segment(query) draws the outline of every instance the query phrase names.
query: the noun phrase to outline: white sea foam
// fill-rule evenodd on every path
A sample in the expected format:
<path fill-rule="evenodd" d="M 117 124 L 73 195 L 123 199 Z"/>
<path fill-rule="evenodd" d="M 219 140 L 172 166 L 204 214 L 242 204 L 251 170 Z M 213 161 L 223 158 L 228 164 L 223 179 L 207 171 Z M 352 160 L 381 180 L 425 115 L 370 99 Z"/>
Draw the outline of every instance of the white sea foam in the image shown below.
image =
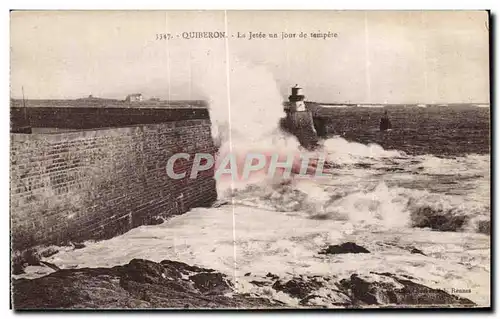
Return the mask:
<path fill-rule="evenodd" d="M 283 278 L 300 274 L 348 276 L 353 273 L 367 274 L 371 271 L 380 272 L 392 272 L 411 276 L 432 287 L 446 288 L 469 287 L 474 293 L 467 297 L 483 304 L 488 303 L 489 270 L 485 268 L 489 263 L 489 237 L 481 234 L 446 232 L 439 232 L 401 227 L 392 227 L 384 231 L 384 227 L 352 220 L 342 221 L 305 218 L 297 215 L 236 205 L 209 209 L 197 208 L 157 226 L 142 226 L 112 239 L 95 243 L 86 243 L 87 247 L 78 250 L 61 252 L 49 258 L 49 261 L 63 268 L 82 267 L 101 267 L 127 263 L 133 258 L 142 258 L 158 261 L 165 259 L 179 260 L 191 264 L 214 268 L 225 273 L 235 281 L 240 292 L 251 292 L 254 288 L 243 275 L 248 272 L 263 276 L 269 271 Z M 338 255 L 332 261 L 317 254 L 320 249 L 329 244 L 338 244 L 347 241 L 354 241 L 371 251 L 371 254 L 356 254 Z M 427 256 L 410 254 L 409 246 L 423 250 Z M 236 241 L 233 241 L 232 214 L 236 221 L 235 227 Z"/>
<path fill-rule="evenodd" d="M 328 160 L 336 164 L 346 164 L 360 162 L 358 161 L 367 159 L 375 160 L 383 158 L 399 157 L 407 155 L 404 152 L 395 150 L 389 151 L 383 149 L 380 145 L 374 144 L 365 145 L 360 143 L 350 142 L 343 138 L 337 136 L 328 139 L 322 142 L 322 150 L 328 154 Z"/>
<path fill-rule="evenodd" d="M 261 66 L 256 66 L 231 56 L 228 61 L 227 85 L 220 85 L 220 81 L 215 81 L 212 77 L 220 75 L 216 74 L 207 74 L 204 83 L 208 83 L 204 87 L 209 98 L 209 110 L 212 123 L 212 134 L 220 146 L 216 162 L 217 167 L 221 166 L 221 161 L 230 154 L 236 155 L 239 166 L 237 170 L 241 172 L 245 157 L 250 153 L 270 155 L 276 153 L 284 155 L 294 153 L 299 149 L 299 144 L 296 138 L 280 131 L 278 127 L 280 120 L 284 115 L 282 98 L 273 76 L 268 70 Z M 258 181 L 267 180 L 267 175 L 264 171 L 253 175 L 251 180 L 223 178 L 219 180 L 217 186 L 220 195 L 233 188 L 240 188 Z"/>

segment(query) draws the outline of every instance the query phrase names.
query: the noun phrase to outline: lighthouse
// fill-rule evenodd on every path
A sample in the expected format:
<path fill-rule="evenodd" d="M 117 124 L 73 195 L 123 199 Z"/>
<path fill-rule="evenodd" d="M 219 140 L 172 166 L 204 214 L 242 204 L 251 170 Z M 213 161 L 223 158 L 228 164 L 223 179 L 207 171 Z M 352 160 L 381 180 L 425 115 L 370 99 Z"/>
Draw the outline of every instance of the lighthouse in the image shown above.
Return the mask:
<path fill-rule="evenodd" d="M 289 104 L 290 110 L 295 112 L 298 111 L 306 111 L 306 109 L 304 101 L 305 97 L 303 93 L 303 89 L 295 85 L 295 86 L 291 88 L 291 95 L 287 98 L 289 98 Z"/>
<path fill-rule="evenodd" d="M 317 145 L 318 141 L 318 137 L 314 126 L 312 112 L 306 107 L 305 100 L 305 96 L 303 93 L 303 89 L 296 85 L 291 88 L 291 95 L 289 95 L 288 100 L 284 105 L 284 110 L 286 114 L 286 118 L 282 119 L 281 126 L 284 130 L 296 136 L 300 144 L 307 149 L 314 149 Z"/>

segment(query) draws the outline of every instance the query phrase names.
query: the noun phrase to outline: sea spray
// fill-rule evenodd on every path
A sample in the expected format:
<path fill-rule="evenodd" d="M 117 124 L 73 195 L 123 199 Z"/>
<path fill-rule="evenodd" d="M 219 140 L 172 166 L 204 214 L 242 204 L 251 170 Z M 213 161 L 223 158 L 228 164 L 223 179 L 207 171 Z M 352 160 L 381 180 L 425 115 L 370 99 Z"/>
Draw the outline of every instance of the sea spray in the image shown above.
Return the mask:
<path fill-rule="evenodd" d="M 282 211 L 301 211 L 316 219 L 348 220 L 357 224 L 381 225 L 385 227 L 435 227 L 432 220 L 455 220 L 447 230 L 457 231 L 478 229 L 470 223 L 485 223 L 483 219 L 471 215 L 486 216 L 489 209 L 488 205 L 472 201 L 464 206 L 461 196 L 438 194 L 429 191 L 394 186 L 389 174 L 383 181 L 370 181 L 378 172 L 389 172 L 397 170 L 409 173 L 394 176 L 396 182 L 406 175 L 416 177 L 428 174 L 452 174 L 474 162 L 485 162 L 482 157 L 469 156 L 464 159 L 443 159 L 428 155 L 419 157 L 412 157 L 400 150 L 385 150 L 380 145 L 355 143 L 338 136 L 321 141 L 319 149 L 311 153 L 302 148 L 294 136 L 287 135 L 279 129 L 279 120 L 284 116 L 283 100 L 272 74 L 262 66 L 242 61 L 230 56 L 227 65 L 229 70 L 225 82 L 210 80 L 214 74 L 207 73 L 204 84 L 209 100 L 213 136 L 218 143 L 219 149 L 216 159 L 216 167 L 229 154 L 235 154 L 238 178 L 217 178 L 219 197 L 232 198 L 236 203 Z M 335 187 L 327 187 L 297 178 L 297 161 L 293 162 L 294 170 L 291 177 L 269 176 L 266 166 L 243 179 L 245 162 L 249 154 L 264 154 L 267 164 L 274 153 L 282 157 L 291 156 L 295 158 L 306 155 L 315 158 L 325 156 L 333 173 L 331 179 Z M 481 165 L 478 174 L 483 173 L 485 165 Z M 432 218 L 428 215 L 442 216 Z"/>
<path fill-rule="evenodd" d="M 205 90 L 209 100 L 209 110 L 212 123 L 212 131 L 215 138 L 221 141 L 221 146 L 225 143 L 230 143 L 234 146 L 238 144 L 249 144 L 253 147 L 260 145 L 266 147 L 274 145 L 274 141 L 279 134 L 278 125 L 280 119 L 284 114 L 282 105 L 283 101 L 273 76 L 265 67 L 249 64 L 231 56 L 227 62 L 228 74 L 225 84 L 212 78 L 221 76 L 217 74 L 206 74 L 203 80 Z"/>
<path fill-rule="evenodd" d="M 226 62 L 227 76 L 225 83 L 221 85 L 220 74 L 206 74 L 203 80 L 205 90 L 209 100 L 209 109 L 212 126 L 212 134 L 218 147 L 218 153 L 216 157 L 216 167 L 220 166 L 222 161 L 231 153 L 240 164 L 239 174 L 243 174 L 241 162 L 245 160 L 248 154 L 277 154 L 296 157 L 299 149 L 299 144 L 295 137 L 284 134 L 278 127 L 280 119 L 284 116 L 283 107 L 283 100 L 272 74 L 264 67 L 242 61 L 237 58 L 230 56 Z M 217 183 L 219 195 L 231 189 L 244 187 L 250 183 L 269 180 L 267 173 L 263 171 L 252 174 L 252 179 L 219 179 Z"/>
<path fill-rule="evenodd" d="M 365 145 L 357 142 L 350 142 L 343 138 L 338 136 L 335 136 L 321 142 L 322 150 L 328 154 L 329 161 L 338 164 L 350 164 L 358 162 L 362 159 L 370 159 L 377 160 L 381 158 L 402 157 L 407 156 L 404 152 L 396 150 L 384 150 L 380 145 L 374 144 Z"/>

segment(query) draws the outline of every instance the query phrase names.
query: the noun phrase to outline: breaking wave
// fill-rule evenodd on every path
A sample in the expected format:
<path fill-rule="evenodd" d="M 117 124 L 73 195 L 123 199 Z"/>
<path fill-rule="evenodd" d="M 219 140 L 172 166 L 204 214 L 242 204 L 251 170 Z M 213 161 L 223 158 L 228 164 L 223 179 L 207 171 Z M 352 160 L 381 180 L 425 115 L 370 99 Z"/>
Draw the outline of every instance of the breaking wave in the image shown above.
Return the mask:
<path fill-rule="evenodd" d="M 295 212 L 306 215 L 308 218 L 354 222 L 360 229 L 367 226 L 378 226 L 385 228 L 418 227 L 441 231 L 463 231 L 490 234 L 489 207 L 480 203 L 466 202 L 461 197 L 433 193 L 426 191 L 397 187 L 389 187 L 383 182 L 374 187 L 368 186 L 364 189 L 353 191 L 345 190 L 338 187 L 321 187 L 307 181 L 289 181 L 273 185 L 251 185 L 241 190 L 236 190 L 233 194 L 232 199 L 233 203 L 284 212 Z"/>
<path fill-rule="evenodd" d="M 331 168 L 331 178 L 323 180 L 293 178 L 251 184 L 239 189 L 235 189 L 228 195 L 235 204 L 257 207 L 263 209 L 299 214 L 314 219 L 348 221 L 360 228 L 367 227 L 398 228 L 405 227 L 426 228 L 439 231 L 474 232 L 490 234 L 489 175 L 489 157 L 480 155 L 471 155 L 455 158 L 439 158 L 431 155 L 417 156 L 410 156 L 401 151 L 393 150 L 385 150 L 377 144 L 366 145 L 347 141 L 339 136 L 323 141 L 320 152 L 326 152 Z"/>
<path fill-rule="evenodd" d="M 338 164 L 350 164 L 359 162 L 359 161 L 367 159 L 378 160 L 385 158 L 403 157 L 407 155 L 404 152 L 395 150 L 385 150 L 379 145 L 374 143 L 366 145 L 355 142 L 350 142 L 341 137 L 335 136 L 322 142 L 322 151 L 325 151 L 328 155 L 328 160 L 333 163 Z"/>
<path fill-rule="evenodd" d="M 220 199 L 231 199 L 233 203 L 284 212 L 300 214 L 313 219 L 324 219 L 354 222 L 359 227 L 410 227 L 427 228 L 439 231 L 457 231 L 490 233 L 489 182 L 489 157 L 476 155 L 453 158 L 440 158 L 432 155 L 412 156 L 398 150 L 386 150 L 379 145 L 351 142 L 338 136 L 322 141 L 318 151 L 308 153 L 314 157 L 326 157 L 331 178 L 327 180 L 291 178 L 270 179 L 263 174 L 252 180 L 238 181 L 216 180 Z M 214 135 L 220 142 L 218 161 L 229 152 L 241 155 L 251 153 L 288 155 L 308 152 L 301 148 L 295 137 L 283 134 L 278 127 L 279 119 L 284 116 L 282 106 L 283 98 L 280 94 L 273 76 L 267 69 L 234 59 L 230 61 L 231 87 L 211 88 L 210 109 Z M 362 107 L 385 107 L 381 104 Z"/>

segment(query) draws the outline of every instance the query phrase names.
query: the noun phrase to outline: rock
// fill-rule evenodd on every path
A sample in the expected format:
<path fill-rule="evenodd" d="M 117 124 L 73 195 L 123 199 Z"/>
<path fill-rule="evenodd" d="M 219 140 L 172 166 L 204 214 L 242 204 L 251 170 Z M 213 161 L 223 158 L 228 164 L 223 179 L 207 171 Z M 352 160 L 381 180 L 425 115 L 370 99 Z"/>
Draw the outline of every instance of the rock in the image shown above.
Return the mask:
<path fill-rule="evenodd" d="M 59 251 L 59 250 L 53 247 L 48 247 L 41 250 L 40 249 L 40 253 L 41 257 L 46 258 L 47 258 L 58 253 Z"/>
<path fill-rule="evenodd" d="M 318 253 L 321 254 L 336 254 L 355 253 L 371 253 L 367 249 L 352 242 L 347 242 L 340 245 L 331 245 Z"/>
<path fill-rule="evenodd" d="M 194 284 L 197 289 L 203 293 L 218 294 L 223 294 L 227 292 L 231 291 L 231 287 L 225 280 L 225 276 L 220 273 L 201 273 L 188 277 Z"/>
<path fill-rule="evenodd" d="M 477 232 L 480 233 L 487 235 L 490 235 L 491 231 L 491 224 L 490 220 L 481 220 L 476 223 L 477 227 Z"/>
<path fill-rule="evenodd" d="M 36 249 L 29 249 L 23 253 L 23 259 L 26 264 L 31 266 L 35 266 L 39 265 L 39 264 L 41 257 L 39 253 Z"/>
<path fill-rule="evenodd" d="M 12 258 L 11 262 L 12 266 L 12 274 L 17 275 L 24 273 L 26 266 L 36 266 L 40 265 L 41 256 L 37 249 L 33 248 L 22 251 L 17 251 L 12 254 Z"/>
<path fill-rule="evenodd" d="M 41 264 L 41 259 L 49 257 L 57 253 L 59 251 L 52 247 L 36 247 L 21 251 L 17 251 L 13 252 L 12 257 L 12 274 L 17 275 L 24 273 L 26 266 L 47 266 Z"/>
<path fill-rule="evenodd" d="M 409 276 L 397 275 L 387 272 L 382 273 L 354 274 L 341 280 L 335 276 L 302 276 L 284 280 L 273 274 L 269 273 L 260 280 L 255 280 L 250 283 L 259 286 L 268 286 L 262 296 L 233 292 L 234 285 L 225 275 L 214 270 L 190 265 L 181 262 L 166 260 L 159 263 L 142 259 L 133 259 L 126 265 L 104 268 L 62 269 L 40 278 L 30 280 L 26 279 L 12 279 L 12 301 L 15 309 L 77 309 L 174 308 L 280 308 L 288 306 L 272 298 L 272 289 L 285 293 L 298 300 L 300 306 L 309 307 L 363 307 L 376 305 L 380 307 L 418 307 L 422 306 L 435 307 L 440 306 L 467 307 L 476 306 L 471 300 L 452 295 L 442 290 L 434 289 L 418 283 Z"/>
<path fill-rule="evenodd" d="M 469 219 L 466 215 L 463 215 L 441 209 L 434 209 L 429 206 L 419 208 L 411 213 L 412 226 L 415 227 L 425 228 L 428 227 L 434 230 L 443 231 L 458 231 L 462 229 Z"/>
<path fill-rule="evenodd" d="M 168 271 L 171 269 L 164 268 L 162 264 L 153 262 L 148 260 L 138 259 L 133 259 L 126 265 L 119 269 L 122 279 L 125 280 L 134 281 L 139 283 L 162 284 L 168 280 L 174 280 L 181 277 L 181 273 L 174 271 Z"/>
<path fill-rule="evenodd" d="M 81 243 L 72 243 L 72 245 L 75 250 L 77 249 L 81 249 L 86 247 L 85 244 Z"/>
<path fill-rule="evenodd" d="M 154 308 L 257 308 L 282 307 L 282 303 L 264 298 L 235 294 L 231 297 L 224 294 L 232 288 L 230 282 L 225 279 L 225 275 L 212 270 L 189 265 L 179 262 L 165 260 L 159 263 L 141 259 L 134 259 L 126 265 L 106 268 L 63 269 L 40 278 L 30 280 L 26 279 L 12 280 L 13 300 L 14 309 L 76 309 L 80 308 L 97 309 Z M 187 272 L 190 276 L 186 277 Z"/>
<path fill-rule="evenodd" d="M 323 307 L 348 307 L 352 306 L 352 302 L 351 302 L 350 298 L 340 291 L 332 290 L 327 295 L 311 294 L 299 301 L 299 304 L 303 306 L 316 307 L 320 306 Z"/>
<path fill-rule="evenodd" d="M 281 280 L 276 281 L 272 288 L 285 293 L 299 300 L 299 305 L 309 307 L 349 307 L 382 306 L 387 307 L 428 306 L 454 306 L 469 307 L 475 305 L 471 300 L 452 295 L 442 290 L 434 289 L 410 280 L 402 276 L 397 276 L 388 272 L 383 273 L 372 273 L 365 275 L 352 274 L 349 278 L 338 281 L 335 276 L 327 277 L 307 276 L 295 277 L 285 282 Z"/>
<path fill-rule="evenodd" d="M 187 274 L 191 272 L 214 272 L 215 270 L 213 269 L 203 268 L 186 264 L 181 262 L 169 260 L 164 260 L 159 263 L 163 265 L 163 266 L 175 271 L 177 271 L 184 274 Z"/>
<path fill-rule="evenodd" d="M 318 295 L 311 294 L 304 298 L 299 302 L 300 305 L 305 306 L 309 305 L 311 304 L 311 300 L 318 299 L 323 299 L 323 297 Z"/>
<path fill-rule="evenodd" d="M 244 276 L 250 276 L 251 274 L 251 272 L 247 272 L 249 273 L 245 273 Z"/>
<path fill-rule="evenodd" d="M 11 270 L 13 275 L 19 275 L 25 273 L 25 267 L 23 263 L 17 262 L 13 260 Z"/>
<path fill-rule="evenodd" d="M 40 260 L 40 264 L 46 267 L 51 268 L 51 269 L 56 271 L 60 270 L 60 268 L 54 264 L 49 262 L 41 261 Z"/>
<path fill-rule="evenodd" d="M 302 299 L 306 297 L 313 291 L 321 287 L 323 285 L 314 279 L 309 280 L 305 280 L 301 278 L 294 278 L 284 283 L 280 281 L 276 281 L 272 288 L 278 291 L 282 291 L 286 293 L 295 298 Z"/>
<path fill-rule="evenodd" d="M 228 204 L 230 203 L 226 200 L 219 200 L 215 201 L 212 205 L 213 208 L 217 208 Z"/>
<path fill-rule="evenodd" d="M 266 277 L 270 278 L 274 280 L 278 279 L 280 277 L 276 275 L 269 272 L 266 274 Z"/>
<path fill-rule="evenodd" d="M 145 220 L 144 221 L 143 225 L 148 225 L 150 226 L 162 224 L 162 223 L 166 221 L 161 217 L 159 216 L 153 216 Z"/>
<path fill-rule="evenodd" d="M 378 302 L 374 292 L 370 288 L 369 283 L 359 278 L 357 274 L 352 274 L 349 281 L 344 279 L 340 283 L 340 287 L 353 299 L 358 303 L 365 304 L 369 305 L 378 304 Z"/>
<path fill-rule="evenodd" d="M 420 250 L 416 248 L 412 248 L 410 252 L 410 253 L 415 254 L 420 254 L 426 256 L 428 256 Z"/>
<path fill-rule="evenodd" d="M 431 288 L 397 276 L 389 273 L 376 274 L 379 277 L 367 278 L 362 278 L 355 274 L 351 275 L 349 279 L 344 279 L 339 282 L 339 286 L 351 299 L 354 304 L 359 306 L 370 305 L 416 305 L 420 306 L 424 305 L 431 306 L 441 305 L 460 306 L 474 306 L 475 304 L 471 300 L 451 295 L 442 290 Z"/>

